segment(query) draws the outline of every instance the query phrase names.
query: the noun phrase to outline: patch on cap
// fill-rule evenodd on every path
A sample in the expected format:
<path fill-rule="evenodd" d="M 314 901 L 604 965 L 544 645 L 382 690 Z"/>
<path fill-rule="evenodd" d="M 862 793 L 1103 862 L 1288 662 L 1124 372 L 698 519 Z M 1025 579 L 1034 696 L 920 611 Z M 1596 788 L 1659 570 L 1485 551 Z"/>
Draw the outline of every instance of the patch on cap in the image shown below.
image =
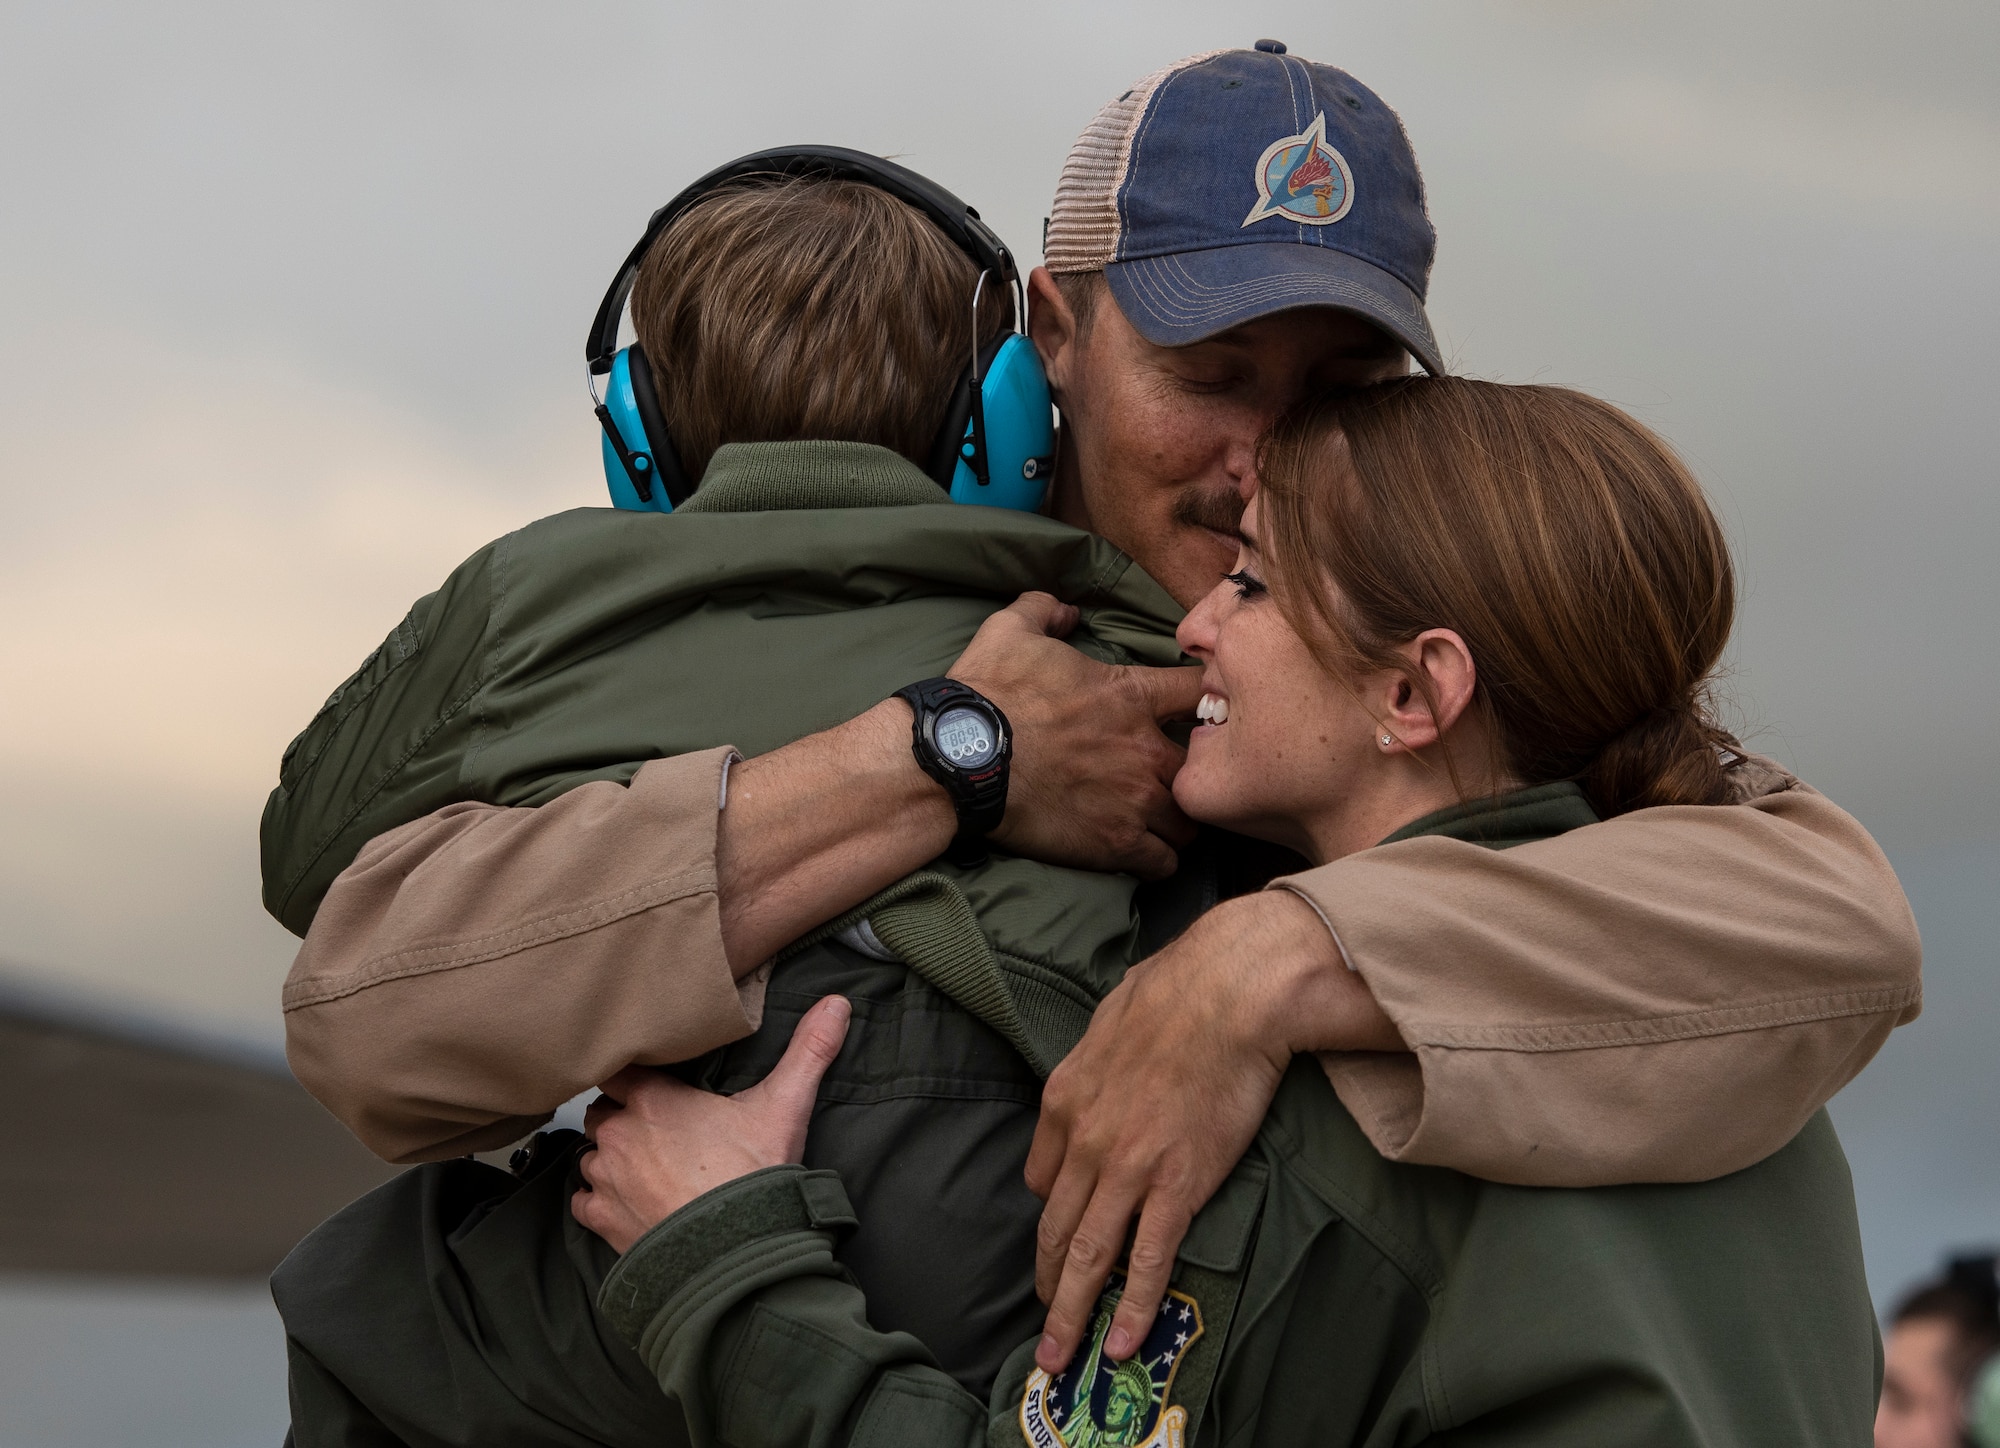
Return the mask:
<path fill-rule="evenodd" d="M 1279 139 L 1264 150 L 1256 165 L 1254 179 L 1260 198 L 1241 225 L 1245 228 L 1272 216 L 1309 225 L 1329 225 L 1346 217 L 1354 202 L 1354 179 L 1347 160 L 1326 141 L 1324 112 L 1319 112 L 1304 132 Z"/>
<path fill-rule="evenodd" d="M 1154 346 L 1184 346 L 1276 312 L 1322 306 L 1357 315 L 1404 345 L 1430 372 L 1444 371 L 1438 347 L 1423 310 L 1436 241 L 1415 156 L 1396 113 L 1346 71 L 1291 55 L 1274 44 L 1191 57 L 1154 73 L 1097 113 L 1066 159 L 1045 237 L 1045 264 L 1056 276 L 1100 270 L 1126 320 Z"/>

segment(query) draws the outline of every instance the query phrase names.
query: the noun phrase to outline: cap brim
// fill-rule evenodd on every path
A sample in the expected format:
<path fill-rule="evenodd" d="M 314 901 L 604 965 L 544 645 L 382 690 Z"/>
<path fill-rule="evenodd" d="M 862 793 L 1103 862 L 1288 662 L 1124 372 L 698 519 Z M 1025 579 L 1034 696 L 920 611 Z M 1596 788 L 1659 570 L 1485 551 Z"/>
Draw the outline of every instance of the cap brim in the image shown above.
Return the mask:
<path fill-rule="evenodd" d="M 1396 339 L 1433 375 L 1446 371 L 1420 297 L 1390 273 L 1361 259 L 1327 247 L 1286 242 L 1240 244 L 1110 263 L 1103 273 L 1123 313 L 1140 334 L 1157 345 L 1178 346 L 1200 341 L 1264 315 L 1306 307 L 1330 307 L 1360 316 Z"/>

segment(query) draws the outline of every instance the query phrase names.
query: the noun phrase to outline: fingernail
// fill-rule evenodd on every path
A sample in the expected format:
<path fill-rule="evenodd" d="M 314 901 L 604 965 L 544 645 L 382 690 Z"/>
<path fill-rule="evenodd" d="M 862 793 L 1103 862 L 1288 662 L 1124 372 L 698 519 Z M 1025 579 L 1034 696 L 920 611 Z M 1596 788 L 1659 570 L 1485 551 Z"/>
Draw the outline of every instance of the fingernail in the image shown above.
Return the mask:
<path fill-rule="evenodd" d="M 1121 1361 L 1130 1355 L 1133 1347 L 1130 1331 L 1121 1327 L 1112 1329 L 1106 1341 L 1106 1351 L 1113 1360 Z"/>
<path fill-rule="evenodd" d="M 1053 1334 L 1045 1334 L 1038 1345 L 1036 1357 L 1038 1365 L 1046 1372 L 1058 1372 L 1063 1365 L 1059 1343 Z"/>

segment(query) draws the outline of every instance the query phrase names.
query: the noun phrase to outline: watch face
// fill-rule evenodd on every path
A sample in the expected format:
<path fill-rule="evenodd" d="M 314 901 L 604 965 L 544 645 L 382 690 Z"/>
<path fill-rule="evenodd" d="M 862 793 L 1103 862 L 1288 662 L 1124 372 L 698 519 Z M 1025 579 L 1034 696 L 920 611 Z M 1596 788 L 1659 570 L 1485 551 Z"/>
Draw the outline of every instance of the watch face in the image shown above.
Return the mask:
<path fill-rule="evenodd" d="M 999 741 L 996 723 L 984 710 L 963 706 L 946 709 L 936 720 L 933 736 L 938 749 L 956 768 L 975 772 L 993 762 Z"/>

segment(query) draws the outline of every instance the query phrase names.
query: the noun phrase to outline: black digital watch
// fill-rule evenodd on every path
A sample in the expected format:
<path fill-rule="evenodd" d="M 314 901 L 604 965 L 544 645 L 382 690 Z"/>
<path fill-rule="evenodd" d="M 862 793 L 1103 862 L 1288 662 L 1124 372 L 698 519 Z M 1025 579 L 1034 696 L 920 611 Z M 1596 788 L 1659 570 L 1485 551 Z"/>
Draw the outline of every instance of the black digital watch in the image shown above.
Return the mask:
<path fill-rule="evenodd" d="M 913 709 L 913 753 L 920 768 L 949 793 L 960 828 L 945 857 L 960 866 L 980 864 L 987 856 L 986 835 L 1000 824 L 1005 812 L 1012 750 L 1011 729 L 1004 712 L 977 691 L 955 680 L 940 677 L 919 681 L 895 692 Z"/>

